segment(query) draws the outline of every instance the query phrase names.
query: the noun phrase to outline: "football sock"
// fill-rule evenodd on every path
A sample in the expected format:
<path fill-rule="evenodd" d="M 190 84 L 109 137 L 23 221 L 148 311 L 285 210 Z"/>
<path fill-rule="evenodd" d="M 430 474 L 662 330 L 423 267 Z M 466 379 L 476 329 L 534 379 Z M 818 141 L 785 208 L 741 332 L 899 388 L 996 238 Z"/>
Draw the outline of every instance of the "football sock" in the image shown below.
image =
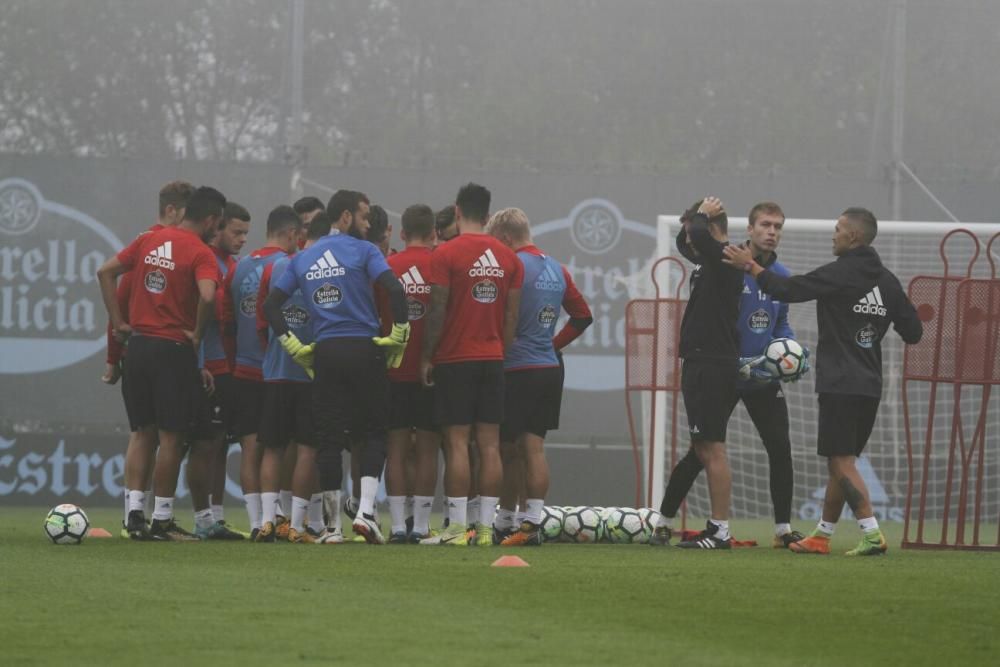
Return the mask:
<path fill-rule="evenodd" d="M 420 535 L 427 535 L 429 532 L 429 520 L 433 505 L 433 496 L 414 496 L 414 520 L 413 531 Z"/>
<path fill-rule="evenodd" d="M 152 518 L 156 520 L 170 520 L 173 516 L 173 507 L 174 497 L 155 497 L 154 508 Z"/>
<path fill-rule="evenodd" d="M 465 518 L 461 523 L 464 525 L 468 525 L 479 520 L 480 514 L 481 499 L 479 495 L 467 500 Z"/>
<path fill-rule="evenodd" d="M 726 520 L 720 520 L 710 519 L 710 523 L 716 526 L 717 530 L 715 534 L 715 537 L 720 540 L 724 540 L 729 539 L 730 535 L 729 530 L 729 522 Z"/>
<path fill-rule="evenodd" d="M 204 529 L 211 528 L 215 522 L 211 508 L 210 507 L 194 512 L 195 527 L 198 529 Z"/>
<path fill-rule="evenodd" d="M 278 516 L 288 517 L 291 510 L 291 500 L 293 496 L 293 492 L 290 490 L 279 490 L 279 503 L 276 511 Z"/>
<path fill-rule="evenodd" d="M 525 520 L 535 525 L 540 525 L 544 506 L 544 499 L 536 499 L 528 498 L 526 501 L 526 507 Z"/>
<path fill-rule="evenodd" d="M 775 523 L 775 535 L 780 537 L 781 536 L 792 532 L 791 527 L 789 523 Z"/>
<path fill-rule="evenodd" d="M 128 495 L 128 511 L 144 511 L 145 505 L 145 492 L 140 490 L 129 490 Z"/>
<path fill-rule="evenodd" d="M 526 512 L 520 510 L 514 513 L 514 517 L 515 525 L 518 526 L 525 520 L 526 516 Z"/>
<path fill-rule="evenodd" d="M 512 510 L 502 508 L 498 510 L 494 525 L 496 529 L 501 531 L 514 529 L 515 525 L 515 512 Z"/>
<path fill-rule="evenodd" d="M 468 499 L 465 497 L 447 497 L 448 516 L 451 526 L 465 526 L 466 522 L 468 506 Z"/>
<path fill-rule="evenodd" d="M 333 491 L 322 491 L 324 508 L 327 515 L 327 527 L 332 531 L 336 531 L 341 529 L 341 490 Z"/>
<path fill-rule="evenodd" d="M 812 536 L 818 536 L 831 537 L 836 529 L 836 522 L 827 522 L 820 519 Z"/>
<path fill-rule="evenodd" d="M 659 514 L 657 520 L 655 528 L 664 527 L 668 528 L 672 530 L 673 528 L 674 517 L 668 517 L 662 514 Z"/>
<path fill-rule="evenodd" d="M 317 532 L 321 532 L 324 528 L 323 517 L 323 497 L 322 493 L 313 493 L 310 498 L 308 511 L 307 515 L 308 527 Z"/>
<path fill-rule="evenodd" d="M 220 504 L 218 505 L 212 504 L 211 508 L 214 518 L 216 522 L 221 522 L 225 520 L 224 515 L 224 506 Z"/>
<path fill-rule="evenodd" d="M 378 487 L 378 481 L 375 477 L 369 476 L 365 476 L 361 478 L 361 495 L 359 501 L 359 514 L 374 516 L 374 508 L 375 498 Z"/>
<path fill-rule="evenodd" d="M 306 517 L 310 510 L 312 504 L 311 500 L 293 496 L 291 510 L 290 527 L 300 533 L 304 531 L 304 526 Z"/>
<path fill-rule="evenodd" d="M 484 526 L 492 526 L 495 516 L 496 508 L 499 498 L 497 497 L 492 497 L 480 496 L 480 512 L 477 521 Z"/>
<path fill-rule="evenodd" d="M 868 518 L 858 520 L 858 524 L 861 530 L 866 533 L 874 532 L 879 530 L 878 520 L 873 516 Z"/>
<path fill-rule="evenodd" d="M 128 515 L 130 510 L 130 506 L 129 499 L 130 490 L 125 489 L 123 495 L 124 501 L 124 520 L 127 524 Z"/>
<path fill-rule="evenodd" d="M 262 509 L 260 493 L 245 493 L 244 499 L 251 530 L 261 528 L 261 513 Z"/>
<path fill-rule="evenodd" d="M 405 532 L 405 525 L 406 519 L 405 514 L 406 496 L 387 496 L 391 518 L 391 529 L 392 533 L 398 533 Z"/>
<path fill-rule="evenodd" d="M 262 511 L 262 515 L 261 519 L 262 523 L 274 523 L 276 519 L 277 507 L 279 497 L 279 493 L 275 492 L 262 492 L 260 496 Z"/>

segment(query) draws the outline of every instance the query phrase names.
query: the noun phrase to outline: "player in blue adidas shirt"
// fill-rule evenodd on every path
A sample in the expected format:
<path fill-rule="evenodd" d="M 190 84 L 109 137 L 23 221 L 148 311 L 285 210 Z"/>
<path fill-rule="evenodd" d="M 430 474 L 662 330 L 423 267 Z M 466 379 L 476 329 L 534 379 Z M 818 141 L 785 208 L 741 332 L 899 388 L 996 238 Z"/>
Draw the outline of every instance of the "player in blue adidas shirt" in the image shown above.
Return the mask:
<path fill-rule="evenodd" d="M 546 431 L 558 428 L 563 386 L 564 374 L 558 350 L 583 333 L 593 320 L 589 307 L 576 287 L 568 271 L 555 259 L 542 253 L 533 243 L 527 216 L 520 209 L 510 208 L 494 213 L 486 230 L 515 252 L 525 268 L 515 338 L 504 357 L 505 385 L 505 415 L 500 429 L 504 467 L 504 484 L 494 534 L 503 546 L 541 545 L 540 529 L 542 509 L 549 484 L 549 472 L 544 450 Z M 515 531 L 513 511 L 521 481 L 525 489 L 519 529 Z M 570 318 L 557 336 L 555 331 L 558 315 L 564 307 Z"/>
<path fill-rule="evenodd" d="M 388 386 L 386 366 L 398 367 L 410 333 L 405 293 L 380 251 L 372 244 L 349 235 L 353 214 L 361 203 L 361 193 L 345 191 L 334 194 L 327 208 L 330 218 L 337 216 L 329 234 L 295 256 L 288 268 L 274 284 L 263 306 L 267 320 L 291 358 L 314 370 L 313 394 L 315 445 L 320 452 L 332 451 L 338 457 L 347 443 L 347 432 L 365 439 L 361 463 L 361 494 L 359 510 L 353 522 L 354 530 L 371 544 L 385 543 L 374 516 L 375 493 L 385 460 Z M 297 289 L 302 291 L 304 303 L 313 324 L 314 344 L 304 345 L 286 324 L 281 307 Z M 379 337 L 379 322 L 373 292 L 376 281 L 389 295 L 394 324 L 389 337 Z M 326 487 L 321 460 L 321 485 Z"/>
<path fill-rule="evenodd" d="M 761 369 L 753 371 L 754 378 L 738 380 L 738 394 L 732 397 L 727 411 L 730 415 L 738 400 L 742 402 L 759 433 L 768 456 L 770 475 L 770 491 L 774 510 L 775 528 L 774 548 L 783 548 L 804 537 L 790 526 L 793 485 L 793 474 L 787 405 L 779 382 Z M 745 274 L 737 326 L 741 359 L 759 359 L 772 339 L 782 337 L 795 338 L 787 318 L 788 306 L 760 290 L 752 275 Z M 780 275 L 787 276 L 791 273 L 777 261 L 776 250 L 781 238 L 785 217 L 780 207 L 775 202 L 762 202 L 752 208 L 748 217 L 748 241 L 746 245 L 760 264 Z M 703 468 L 692 448 L 672 470 L 660 508 L 664 521 L 654 532 L 649 544 L 660 547 L 669 544 L 675 517 L 684 499 Z M 684 254 L 689 261 L 697 262 L 697 256 Z"/>

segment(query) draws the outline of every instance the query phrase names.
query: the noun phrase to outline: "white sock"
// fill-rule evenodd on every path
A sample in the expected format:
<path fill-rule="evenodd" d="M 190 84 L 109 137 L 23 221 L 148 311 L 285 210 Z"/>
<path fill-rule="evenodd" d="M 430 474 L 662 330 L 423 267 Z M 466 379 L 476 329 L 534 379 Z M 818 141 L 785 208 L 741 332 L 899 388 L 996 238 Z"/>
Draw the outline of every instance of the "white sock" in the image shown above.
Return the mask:
<path fill-rule="evenodd" d="M 544 499 L 536 499 L 528 498 L 526 501 L 526 513 L 525 520 L 535 525 L 540 525 L 544 504 Z"/>
<path fill-rule="evenodd" d="M 155 497 L 153 515 L 152 513 L 152 518 L 158 520 L 170 520 L 173 516 L 173 509 L 174 497 Z"/>
<path fill-rule="evenodd" d="M 789 523 L 775 523 L 775 535 L 780 536 L 791 533 L 791 527 Z"/>
<path fill-rule="evenodd" d="M 214 525 L 215 521 L 210 507 L 194 512 L 195 527 L 199 529 L 205 529 L 210 528 Z"/>
<path fill-rule="evenodd" d="M 124 507 L 124 520 L 127 524 L 128 515 L 130 510 L 129 496 L 130 492 L 128 489 L 124 489 L 123 497 Z"/>
<path fill-rule="evenodd" d="M 276 511 L 278 516 L 288 517 L 291 510 L 291 504 L 293 493 L 291 490 L 279 490 L 279 503 Z"/>
<path fill-rule="evenodd" d="M 310 510 L 311 504 L 311 500 L 293 496 L 291 504 L 291 509 L 290 528 L 299 532 L 303 532 L 306 517 Z"/>
<path fill-rule="evenodd" d="M 467 500 L 465 519 L 462 523 L 467 525 L 479 520 L 479 515 L 481 499 L 479 495 Z"/>
<path fill-rule="evenodd" d="M 449 527 L 453 527 L 457 526 L 462 527 L 466 526 L 467 513 L 469 501 L 466 497 L 447 497 L 447 502 L 449 523 Z"/>
<path fill-rule="evenodd" d="M 526 511 L 519 510 L 514 513 L 514 518 L 515 526 L 519 526 L 526 518 Z"/>
<path fill-rule="evenodd" d="M 311 495 L 309 507 L 307 515 L 308 527 L 317 532 L 321 532 L 324 528 L 323 517 L 323 493 L 315 493 Z"/>
<path fill-rule="evenodd" d="M 378 488 L 378 479 L 370 476 L 361 477 L 361 494 L 358 507 L 359 507 L 358 513 L 375 517 L 375 510 L 374 506 L 376 493 Z"/>
<path fill-rule="evenodd" d="M 508 509 L 502 508 L 498 510 L 494 526 L 499 530 L 509 530 L 515 527 L 515 522 L 514 511 Z"/>
<path fill-rule="evenodd" d="M 664 527 L 668 528 L 672 530 L 673 528 L 674 517 L 667 517 L 659 513 L 655 528 Z"/>
<path fill-rule="evenodd" d="M 130 490 L 128 493 L 128 511 L 144 511 L 145 507 L 145 492 L 140 490 Z"/>
<path fill-rule="evenodd" d="M 405 514 L 406 496 L 387 496 L 391 518 L 391 529 L 392 533 L 405 532 Z"/>
<path fill-rule="evenodd" d="M 414 496 L 414 520 L 413 531 L 418 534 L 426 536 L 429 532 L 429 520 L 433 504 L 433 496 Z"/>
<path fill-rule="evenodd" d="M 216 505 L 212 504 L 211 508 L 214 518 L 216 522 L 221 522 L 225 520 L 224 515 L 224 506 L 220 504 L 221 505 Z"/>
<path fill-rule="evenodd" d="M 497 504 L 499 497 L 491 497 L 481 496 L 479 500 L 480 509 L 478 521 L 482 526 L 492 526 L 495 517 Z"/>
<path fill-rule="evenodd" d="M 262 515 L 261 519 L 263 523 L 271 522 L 273 524 L 276 520 L 277 506 L 279 495 L 277 492 L 262 492 L 260 495 L 262 510 Z"/>
<path fill-rule="evenodd" d="M 342 492 L 339 490 L 334 491 L 322 491 L 324 512 L 327 516 L 327 528 L 332 531 L 341 529 L 341 509 L 340 505 Z"/>
<path fill-rule="evenodd" d="M 720 520 L 710 519 L 710 522 L 718 528 L 714 536 L 720 540 L 724 540 L 730 537 L 728 520 Z"/>
<path fill-rule="evenodd" d="M 827 522 L 823 520 L 820 520 L 817 525 L 817 530 L 824 534 L 828 536 L 832 536 L 835 530 L 836 526 L 836 522 Z"/>
<path fill-rule="evenodd" d="M 875 516 L 864 519 L 859 519 L 858 524 L 862 531 L 866 533 L 877 531 L 879 528 L 878 522 Z"/>
<path fill-rule="evenodd" d="M 262 506 L 260 493 L 247 493 L 243 495 L 250 524 L 251 530 L 261 528 L 261 520 Z"/>

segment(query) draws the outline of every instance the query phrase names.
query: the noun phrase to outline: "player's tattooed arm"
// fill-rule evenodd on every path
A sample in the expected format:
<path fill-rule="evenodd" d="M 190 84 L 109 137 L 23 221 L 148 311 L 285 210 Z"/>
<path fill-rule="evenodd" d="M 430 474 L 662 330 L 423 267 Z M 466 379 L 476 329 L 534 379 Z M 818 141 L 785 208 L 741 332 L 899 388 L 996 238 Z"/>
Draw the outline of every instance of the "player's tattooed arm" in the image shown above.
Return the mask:
<path fill-rule="evenodd" d="M 116 281 L 117 277 L 125 272 L 126 268 L 116 256 L 106 261 L 98 270 L 97 275 L 103 300 L 109 316 L 111 328 L 114 335 L 121 343 L 131 331 L 130 327 L 124 320 L 117 297 L 117 288 Z"/>
<path fill-rule="evenodd" d="M 278 337 L 290 332 L 281 310 L 282 305 L 286 302 L 290 295 L 276 287 L 273 287 L 264 302 L 263 305 L 265 317 L 269 325 Z"/>
<path fill-rule="evenodd" d="M 212 319 L 214 307 L 214 303 L 217 285 L 215 281 L 207 279 L 198 279 L 197 283 L 200 297 L 198 303 L 195 327 L 192 332 L 186 332 L 189 338 L 195 346 L 197 348 L 203 338 L 208 322 Z"/>

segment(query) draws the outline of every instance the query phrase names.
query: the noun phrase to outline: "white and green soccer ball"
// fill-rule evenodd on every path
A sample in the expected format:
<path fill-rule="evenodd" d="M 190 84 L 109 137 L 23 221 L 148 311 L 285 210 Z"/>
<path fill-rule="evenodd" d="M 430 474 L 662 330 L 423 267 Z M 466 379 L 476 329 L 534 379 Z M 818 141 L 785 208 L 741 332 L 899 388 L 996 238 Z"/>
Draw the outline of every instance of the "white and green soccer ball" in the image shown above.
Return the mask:
<path fill-rule="evenodd" d="M 553 506 L 545 506 L 543 509 L 540 527 L 544 542 L 551 542 L 558 541 L 562 533 L 565 512 L 561 507 Z"/>
<path fill-rule="evenodd" d="M 86 535 L 89 528 L 89 520 L 81 508 L 73 504 L 60 504 L 49 511 L 45 519 L 44 528 L 46 535 L 56 544 L 79 544 Z"/>
<path fill-rule="evenodd" d="M 614 508 L 609 514 L 605 524 L 609 541 L 616 544 L 626 544 L 643 542 L 643 536 L 648 542 L 648 534 L 646 534 L 646 524 L 638 510 L 630 508 Z"/>
<path fill-rule="evenodd" d="M 592 507 L 574 507 L 567 512 L 563 524 L 563 536 L 566 541 L 578 543 L 597 543 L 603 538 L 603 524 L 599 512 Z"/>
<path fill-rule="evenodd" d="M 637 510 L 643 520 L 643 533 L 638 541 L 646 544 L 654 531 L 661 515 L 658 511 L 651 508 L 641 508 Z"/>

